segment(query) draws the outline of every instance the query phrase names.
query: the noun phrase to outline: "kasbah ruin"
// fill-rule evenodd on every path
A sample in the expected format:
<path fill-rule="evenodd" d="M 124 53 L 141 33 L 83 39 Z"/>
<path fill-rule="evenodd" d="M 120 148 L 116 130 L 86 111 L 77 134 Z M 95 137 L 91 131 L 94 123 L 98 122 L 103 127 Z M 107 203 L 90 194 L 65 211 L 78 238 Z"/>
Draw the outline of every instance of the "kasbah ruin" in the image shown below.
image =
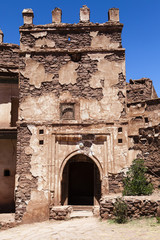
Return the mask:
<path fill-rule="evenodd" d="M 148 175 L 156 190 L 160 187 L 160 99 L 157 95 L 151 80 L 147 78 L 143 78 L 126 82 L 125 71 L 125 51 L 121 43 L 121 34 L 123 26 L 119 21 L 119 9 L 111 8 L 108 12 L 108 21 L 102 24 L 90 23 L 90 9 L 84 5 L 80 10 L 80 21 L 76 24 L 61 23 L 62 10 L 56 7 L 52 12 L 52 23 L 44 25 L 33 25 L 34 14 L 32 9 L 24 9 L 22 13 L 24 25 L 19 28 L 20 34 L 20 45 L 3 43 L 3 33 L 0 29 L 0 213 L 15 213 L 15 221 L 19 223 L 28 223 L 53 219 L 64 219 L 69 217 L 71 211 L 77 208 L 82 209 L 90 207 L 96 215 L 100 208 L 100 216 L 104 218 L 111 215 L 111 195 L 123 192 L 123 177 L 135 158 L 143 158 L 148 169 Z M 154 215 L 160 200 L 152 201 L 143 198 L 135 201 L 128 197 L 131 208 L 135 207 L 138 201 L 140 210 L 130 211 L 131 215 Z"/>

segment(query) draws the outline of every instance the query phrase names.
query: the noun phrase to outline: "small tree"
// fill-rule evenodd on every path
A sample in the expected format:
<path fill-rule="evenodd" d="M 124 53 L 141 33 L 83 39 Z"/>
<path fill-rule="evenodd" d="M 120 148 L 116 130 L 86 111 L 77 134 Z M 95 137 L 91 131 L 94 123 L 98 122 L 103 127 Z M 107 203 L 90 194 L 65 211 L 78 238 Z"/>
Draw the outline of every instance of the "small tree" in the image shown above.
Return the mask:
<path fill-rule="evenodd" d="M 153 191 L 153 185 L 147 181 L 147 179 L 145 175 L 147 170 L 147 169 L 144 165 L 144 160 L 142 159 L 135 159 L 129 169 L 127 173 L 127 177 L 123 179 L 124 186 L 123 195 L 129 195 L 127 196 L 136 195 L 150 195 Z"/>
<path fill-rule="evenodd" d="M 127 220 L 127 205 L 123 198 L 117 198 L 115 203 L 114 204 L 114 209 L 115 221 L 118 223 L 125 223 Z"/>

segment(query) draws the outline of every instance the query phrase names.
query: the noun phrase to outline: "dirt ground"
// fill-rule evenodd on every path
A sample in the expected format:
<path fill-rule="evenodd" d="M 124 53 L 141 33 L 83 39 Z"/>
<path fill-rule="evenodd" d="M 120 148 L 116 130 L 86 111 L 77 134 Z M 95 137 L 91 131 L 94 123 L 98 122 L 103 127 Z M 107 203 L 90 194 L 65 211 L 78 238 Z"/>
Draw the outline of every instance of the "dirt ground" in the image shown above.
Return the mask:
<path fill-rule="evenodd" d="M 133 220 L 125 224 L 116 224 L 111 221 L 103 221 L 97 218 L 93 217 L 86 218 L 78 218 L 65 221 L 48 221 L 40 223 L 29 224 L 21 225 L 11 229 L 0 231 L 0 240 L 45 240 L 105 240 L 160 240 L 160 224 L 157 224 L 155 218 L 137 220 Z"/>

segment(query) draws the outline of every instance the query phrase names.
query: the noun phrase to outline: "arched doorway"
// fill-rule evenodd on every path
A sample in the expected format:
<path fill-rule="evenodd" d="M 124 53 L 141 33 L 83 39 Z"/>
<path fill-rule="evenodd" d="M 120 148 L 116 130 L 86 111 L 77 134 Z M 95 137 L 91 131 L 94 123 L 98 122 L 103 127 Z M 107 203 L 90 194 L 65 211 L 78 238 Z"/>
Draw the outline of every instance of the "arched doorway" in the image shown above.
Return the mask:
<path fill-rule="evenodd" d="M 62 177 L 61 188 L 61 204 L 64 205 L 93 205 L 98 204 L 99 200 L 101 196 L 101 185 L 99 169 L 93 160 L 87 156 L 82 154 L 77 154 L 69 159 L 64 168 Z"/>

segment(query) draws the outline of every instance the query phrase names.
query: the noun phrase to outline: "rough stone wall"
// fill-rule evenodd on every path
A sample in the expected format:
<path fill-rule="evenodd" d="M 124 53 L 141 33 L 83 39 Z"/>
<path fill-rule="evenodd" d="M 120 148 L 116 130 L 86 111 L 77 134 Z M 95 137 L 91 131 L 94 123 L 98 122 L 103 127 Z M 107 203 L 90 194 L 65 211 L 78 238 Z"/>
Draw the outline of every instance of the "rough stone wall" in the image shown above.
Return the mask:
<path fill-rule="evenodd" d="M 30 171 L 31 167 L 30 163 L 31 161 L 31 155 L 27 155 L 25 152 L 25 148 L 29 146 L 30 138 L 31 138 L 31 134 L 29 130 L 26 126 L 21 126 L 23 127 L 18 127 L 18 131 L 17 148 L 17 155 L 16 174 L 16 190 L 15 188 L 16 194 L 16 214 L 15 219 L 18 221 L 22 221 L 23 215 L 26 210 L 27 205 L 31 197 L 31 189 L 36 189 L 37 187 L 37 179 L 33 177 Z M 18 181 L 18 186 L 17 184 Z"/>
<path fill-rule="evenodd" d="M 154 98 L 158 98 L 158 97 L 155 91 L 151 80 L 147 78 L 141 78 L 143 79 L 135 80 L 130 80 L 129 84 L 127 84 L 127 101 L 130 102 L 135 102 L 149 100 Z"/>
<path fill-rule="evenodd" d="M 73 210 L 71 206 L 58 206 L 60 207 L 56 206 L 58 207 L 51 207 L 50 210 L 50 214 L 49 219 L 62 220 L 66 220 L 70 218 L 70 215 Z"/>
<path fill-rule="evenodd" d="M 79 118 L 74 120 L 111 121 L 120 117 L 124 117 L 126 113 L 125 98 L 126 93 L 125 88 L 125 59 L 124 50 L 121 46 L 121 31 L 123 25 L 118 23 L 112 24 L 108 23 L 95 25 L 90 23 L 85 25 L 81 24 L 62 24 L 56 25 L 56 29 L 53 25 L 33 26 L 29 29 L 23 25 L 20 29 L 21 38 L 20 71 L 20 99 L 21 103 L 20 110 L 20 118 L 27 121 L 38 120 L 39 118 L 50 121 L 59 121 L 60 114 L 58 110 L 61 102 L 69 102 L 76 103 L 80 106 L 75 108 L 75 112 L 78 112 Z M 55 102 L 51 111 L 47 106 L 39 107 L 39 102 Z M 33 114 L 27 110 L 29 105 L 33 105 Z M 37 107 L 42 110 L 36 117 L 37 111 Z M 43 113 L 43 109 L 47 110 L 48 115 Z M 94 106 L 97 110 L 98 114 L 96 116 Z M 99 44 L 101 41 L 101 47 Z"/>
<path fill-rule="evenodd" d="M 36 186 L 30 186 L 29 195 L 27 205 L 23 207 L 22 212 L 18 213 L 17 219 L 27 222 L 33 209 L 38 212 L 38 206 L 43 206 L 45 210 L 47 207 L 42 204 L 60 204 L 61 198 L 59 183 L 61 182 L 60 173 L 61 167 L 65 158 L 74 152 L 86 155 L 90 155 L 94 158 L 98 157 L 99 168 L 104 167 L 102 175 L 106 175 L 107 167 L 112 173 L 126 164 L 127 149 L 126 128 L 124 126 L 123 135 L 123 143 L 114 149 L 113 145 L 117 144 L 117 130 L 118 122 L 115 127 L 113 121 L 122 121 L 126 114 L 125 52 L 121 45 L 121 35 L 122 25 L 118 23 L 113 24 L 109 23 L 100 25 L 90 24 L 56 25 L 56 29 L 54 25 L 36 26 L 32 26 L 28 30 L 27 26 L 20 27 L 21 39 L 19 68 L 20 66 L 20 94 L 19 123 L 22 127 L 24 122 L 30 130 L 32 135 L 27 146 L 28 161 L 30 161 L 30 174 L 36 178 Z M 77 132 L 79 137 L 89 133 L 95 135 L 96 139 L 99 133 L 99 142 L 95 141 L 83 149 L 79 149 L 79 140 L 72 141 L 77 138 Z M 74 104 L 74 119 L 70 120 L 61 119 L 61 104 Z M 22 194 L 21 183 L 18 179 L 17 186 L 17 194 Z M 37 203 L 37 196 L 45 195 L 44 201 Z M 41 140 L 38 132 L 41 127 L 44 131 L 44 135 Z M 122 152 L 124 153 L 122 159 L 121 164 L 119 164 L 119 159 Z M 103 192 L 107 192 L 107 185 L 103 184 Z M 39 140 L 44 143 L 41 147 L 39 144 Z M 62 143 L 57 137 L 63 138 Z M 104 124 L 109 121 L 109 127 Z M 26 173 L 24 173 L 24 178 L 28 178 Z M 21 142 L 23 148 L 27 147 Z M 44 214 L 49 215 L 44 209 Z M 113 152 L 114 151 L 115 159 L 113 159 Z M 17 167 L 21 168 L 18 162 Z M 43 149 L 42 154 L 39 149 Z M 20 157 L 23 158 L 23 152 Z"/>
<path fill-rule="evenodd" d="M 123 181 L 124 173 L 121 172 L 117 174 L 110 173 L 108 174 L 109 188 L 109 193 L 118 193 L 122 192 L 123 188 Z"/>
<path fill-rule="evenodd" d="M 160 124 L 158 124 L 158 125 L 146 128 L 140 128 L 139 131 L 139 135 L 133 136 L 133 144 L 132 149 L 137 150 L 140 152 L 139 157 L 143 158 L 145 160 L 145 164 L 148 168 L 148 172 L 152 175 L 151 180 L 152 180 L 155 187 L 159 187 L 160 185 L 160 160 L 159 162 L 160 156 Z M 153 177 L 153 181 L 152 179 Z"/>
<path fill-rule="evenodd" d="M 107 23 L 103 24 L 97 24 L 90 23 L 88 24 L 58 24 L 56 27 L 56 31 L 50 24 L 41 26 L 34 26 L 34 31 L 30 27 L 30 31 L 26 32 L 24 26 L 20 27 L 21 37 L 21 49 L 25 50 L 35 48 L 39 48 L 43 49 L 47 47 L 59 49 L 77 49 L 87 47 L 103 47 L 110 48 L 121 47 L 121 30 L 123 25 L 118 23 L 111 24 Z M 50 31 L 47 30 L 50 29 Z M 106 30 L 107 27 L 107 32 Z M 53 33 L 54 30 L 54 35 Z"/>
<path fill-rule="evenodd" d="M 8 74 L 12 76 L 16 75 L 18 73 L 19 55 L 19 46 L 15 44 L 11 44 L 1 43 L 0 46 L 0 74 L 5 73 L 3 74 Z"/>
<path fill-rule="evenodd" d="M 74 83 L 68 83 L 61 84 L 59 81 L 59 72 L 60 68 L 67 66 L 71 60 L 69 54 L 63 54 L 60 56 L 56 54 L 45 54 L 41 56 L 34 54 L 30 60 L 30 64 L 28 61 L 28 67 L 32 67 L 35 63 L 39 66 L 43 66 L 45 73 L 51 74 L 50 81 L 42 79 L 41 86 L 37 88 L 35 81 L 30 85 L 28 79 L 22 77 L 21 82 L 21 92 L 20 99 L 30 95 L 34 97 L 39 96 L 43 96 L 41 95 L 53 92 L 56 97 L 59 97 L 61 92 L 69 91 L 75 99 L 75 97 L 94 98 L 99 100 L 102 99 L 103 95 L 102 91 L 102 87 L 96 88 L 91 88 L 89 85 L 89 81 L 91 74 L 97 71 L 97 60 L 92 60 L 88 55 L 82 55 L 81 60 L 78 64 L 75 64 L 77 77 L 77 82 L 73 84 Z"/>
<path fill-rule="evenodd" d="M 159 206 L 160 202 L 159 199 L 151 199 L 148 197 L 141 197 L 135 196 L 137 197 L 124 197 L 124 199 L 127 205 L 127 214 L 129 218 L 139 218 L 143 216 L 151 217 L 156 216 L 157 210 Z M 105 197 L 101 200 L 100 205 L 100 216 L 105 219 L 113 219 L 115 218 L 114 213 L 114 204 L 116 200 L 116 198 L 113 198 Z"/>

